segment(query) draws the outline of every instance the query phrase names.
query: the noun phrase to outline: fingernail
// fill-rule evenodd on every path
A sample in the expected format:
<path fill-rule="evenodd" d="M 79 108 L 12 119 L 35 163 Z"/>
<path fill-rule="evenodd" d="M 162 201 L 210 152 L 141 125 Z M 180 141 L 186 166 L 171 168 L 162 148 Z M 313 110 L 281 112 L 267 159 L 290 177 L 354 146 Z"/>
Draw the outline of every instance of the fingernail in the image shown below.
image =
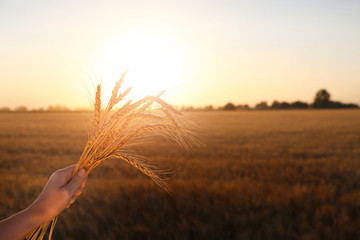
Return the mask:
<path fill-rule="evenodd" d="M 78 176 L 82 178 L 85 177 L 86 173 L 87 172 L 83 169 L 80 169 L 78 173 Z"/>

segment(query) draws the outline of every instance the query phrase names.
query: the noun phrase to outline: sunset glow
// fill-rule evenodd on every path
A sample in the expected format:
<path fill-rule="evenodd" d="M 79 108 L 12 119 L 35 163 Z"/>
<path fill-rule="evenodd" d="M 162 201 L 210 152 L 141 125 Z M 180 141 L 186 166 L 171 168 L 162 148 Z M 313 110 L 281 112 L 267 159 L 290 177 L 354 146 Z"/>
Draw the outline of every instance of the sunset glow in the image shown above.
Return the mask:
<path fill-rule="evenodd" d="M 175 88 L 182 84 L 182 79 L 185 69 L 184 56 L 182 56 L 181 51 L 174 41 L 172 42 L 166 39 L 166 36 L 154 35 L 149 35 L 138 33 L 128 33 L 113 39 L 106 44 L 99 50 L 99 54 L 94 56 L 94 68 L 96 73 L 102 80 L 103 87 L 110 90 L 125 69 L 130 69 L 124 83 L 124 87 L 132 86 L 132 92 L 135 97 L 140 98 L 149 95 L 155 94 L 163 90 L 167 90 Z"/>
<path fill-rule="evenodd" d="M 103 79 L 104 88 L 109 89 L 125 69 L 130 68 L 124 87 L 133 85 L 133 94 L 139 97 L 168 89 L 169 102 L 179 106 L 203 106 L 207 105 L 222 106 L 229 102 L 254 105 L 262 100 L 270 103 L 275 100 L 292 102 L 298 100 L 312 102 L 316 91 L 323 88 L 327 89 L 335 100 L 359 104 L 360 80 L 359 64 L 360 60 L 360 5 L 358 1 L 263 1 L 186 1 L 180 2 L 162 1 L 106 1 L 102 2 L 72 1 L 51 2 L 38 0 L 33 2 L 24 2 L 22 7 L 15 1 L 5 1 L 0 4 L 0 79 L 1 83 L 0 106 L 14 108 L 24 104 L 31 108 L 46 107 L 50 105 L 64 105 L 73 108 L 89 106 L 88 93 L 94 90 L 90 81 L 96 82 Z"/>

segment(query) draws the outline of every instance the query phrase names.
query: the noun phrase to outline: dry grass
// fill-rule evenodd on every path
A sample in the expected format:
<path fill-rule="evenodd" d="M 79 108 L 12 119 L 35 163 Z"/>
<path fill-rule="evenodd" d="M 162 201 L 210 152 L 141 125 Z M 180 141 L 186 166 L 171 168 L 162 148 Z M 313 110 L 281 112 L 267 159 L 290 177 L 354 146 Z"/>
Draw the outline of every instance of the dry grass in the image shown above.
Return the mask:
<path fill-rule="evenodd" d="M 158 161 L 156 165 L 164 169 L 175 169 L 177 174 L 167 182 L 174 196 L 168 194 L 125 162 L 111 159 L 104 162 L 91 174 L 84 192 L 74 205 L 60 215 L 54 234 L 55 239 L 246 239 L 360 239 L 360 209 L 360 110 L 336 110 L 314 111 L 301 111 L 203 112 L 193 114 L 193 118 L 201 127 L 205 146 L 189 152 L 180 151 L 175 144 L 158 137 L 156 143 L 145 143 L 141 146 L 133 146 L 136 151 Z M 87 141 L 87 116 L 79 113 L 10 113 L 0 115 L 0 217 L 5 218 L 29 205 L 37 197 L 52 171 L 71 164 L 79 158 Z"/>
<path fill-rule="evenodd" d="M 157 96 L 148 96 L 134 103 L 130 99 L 117 110 L 111 112 L 116 105 L 124 100 L 130 89 L 120 94 L 121 85 L 127 73 L 126 71 L 116 83 L 109 101 L 105 109 L 102 108 L 101 94 L 101 84 L 97 84 L 94 107 L 94 116 L 92 122 L 92 127 L 90 136 L 82 154 L 73 172 L 73 177 L 81 169 L 85 169 L 88 175 L 100 164 L 107 159 L 112 158 L 117 158 L 126 162 L 136 168 L 149 177 L 162 188 L 166 190 L 166 186 L 158 172 L 150 165 L 142 160 L 145 159 L 136 155 L 131 155 L 128 147 L 143 143 L 145 139 L 155 133 L 166 135 L 171 139 L 177 140 L 180 145 L 187 147 L 194 139 L 191 132 L 187 127 L 184 120 L 180 124 L 178 120 L 183 114 L 175 109 L 160 98 L 160 94 Z M 43 239 L 48 229 L 50 228 L 49 239 L 51 239 L 52 233 L 58 217 L 56 217 L 32 231 L 26 238 L 32 240 Z M 151 108 L 156 102 L 159 107 L 156 109 Z"/>

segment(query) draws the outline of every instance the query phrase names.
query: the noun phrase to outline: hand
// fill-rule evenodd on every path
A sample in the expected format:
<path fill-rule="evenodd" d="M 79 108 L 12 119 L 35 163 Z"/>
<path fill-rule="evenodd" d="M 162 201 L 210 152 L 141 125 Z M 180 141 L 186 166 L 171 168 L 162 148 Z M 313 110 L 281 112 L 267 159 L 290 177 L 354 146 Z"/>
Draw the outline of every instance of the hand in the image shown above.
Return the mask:
<path fill-rule="evenodd" d="M 75 169 L 75 165 L 73 165 L 68 167 L 58 170 L 52 174 L 47 183 L 38 197 L 28 208 L 4 220 L 0 221 L 0 239 L 5 240 L 23 239 L 27 233 L 61 213 L 66 208 L 70 206 L 82 192 L 87 179 L 86 173 L 84 169 L 80 169 L 74 177 L 72 177 L 73 171 Z"/>
<path fill-rule="evenodd" d="M 38 197 L 35 201 L 30 207 L 34 209 L 38 214 L 42 216 L 45 222 L 60 214 L 64 209 L 69 207 L 76 199 L 82 192 L 86 182 L 87 178 L 86 174 L 84 169 L 80 169 L 74 177 L 72 178 L 73 171 L 76 165 L 71 165 L 71 166 L 58 170 L 52 174 L 47 183 Z"/>

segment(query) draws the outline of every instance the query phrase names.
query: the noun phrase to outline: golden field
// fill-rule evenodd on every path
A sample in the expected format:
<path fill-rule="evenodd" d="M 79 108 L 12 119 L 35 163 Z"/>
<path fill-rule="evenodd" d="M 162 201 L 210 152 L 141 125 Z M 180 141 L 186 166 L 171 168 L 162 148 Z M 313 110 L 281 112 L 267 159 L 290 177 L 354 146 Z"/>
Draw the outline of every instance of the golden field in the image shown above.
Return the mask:
<path fill-rule="evenodd" d="M 107 160 L 90 175 L 83 195 L 68 209 L 61 214 L 54 233 L 54 239 L 290 239 L 360 239 L 360 110 L 291 110 L 285 111 L 190 112 L 191 117 L 199 126 L 199 130 L 203 145 L 194 147 L 189 153 L 160 137 L 135 149 L 139 153 L 153 160 L 156 166 L 174 173 L 167 181 L 171 194 L 158 187 L 150 179 L 120 160 Z M 51 173 L 58 169 L 77 162 L 87 141 L 88 115 L 84 113 L 0 113 L 0 218 L 5 218 L 29 205 L 40 192 Z"/>

